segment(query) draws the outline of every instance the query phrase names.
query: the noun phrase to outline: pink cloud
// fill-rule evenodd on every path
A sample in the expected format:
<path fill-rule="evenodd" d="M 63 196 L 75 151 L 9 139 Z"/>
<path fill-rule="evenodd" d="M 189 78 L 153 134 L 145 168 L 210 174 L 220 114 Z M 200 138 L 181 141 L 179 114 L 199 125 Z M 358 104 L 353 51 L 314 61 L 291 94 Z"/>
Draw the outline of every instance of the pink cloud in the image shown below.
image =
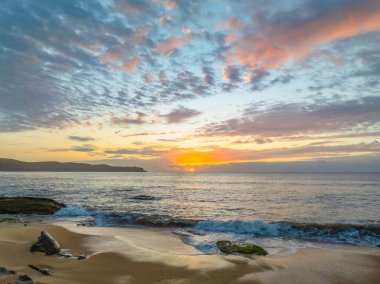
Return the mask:
<path fill-rule="evenodd" d="M 257 24 L 257 32 L 251 32 L 249 26 L 244 27 L 234 43 L 232 50 L 227 56 L 227 63 L 232 64 L 237 62 L 243 65 L 255 68 L 267 69 L 274 69 L 279 67 L 294 59 L 306 56 L 316 48 L 321 45 L 332 41 L 346 39 L 357 35 L 375 31 L 380 29 L 380 1 L 376 0 L 359 1 L 338 11 L 332 11 L 321 16 L 293 24 L 291 23 L 274 23 L 264 19 L 255 19 L 255 24 Z M 228 38 L 233 40 L 233 35 Z"/>
<path fill-rule="evenodd" d="M 132 57 L 126 57 L 123 50 L 120 50 L 111 52 L 105 54 L 102 59 L 102 63 L 111 67 L 111 68 L 127 72 L 133 72 L 136 70 L 140 63 L 140 59 Z"/>
<path fill-rule="evenodd" d="M 219 24 L 218 25 L 217 27 L 219 28 L 230 29 L 239 29 L 243 27 L 243 23 L 236 17 L 229 17 L 226 21 Z"/>
<path fill-rule="evenodd" d="M 157 44 L 156 51 L 161 54 L 162 54 L 167 57 L 169 57 L 180 47 L 187 44 L 190 40 L 191 38 L 191 34 L 189 33 L 183 36 L 183 37 L 175 39 L 176 38 L 166 40 L 158 45 Z"/>
<path fill-rule="evenodd" d="M 131 14 L 140 14 L 145 12 L 146 11 L 144 5 L 141 3 L 133 1 L 125 0 L 124 1 L 120 0 L 114 0 L 114 2 L 117 7 L 121 12 Z"/>
<path fill-rule="evenodd" d="M 140 60 L 136 58 L 132 58 L 124 62 L 124 63 L 119 69 L 123 71 L 130 72 L 134 72 L 136 70 L 140 63 Z"/>
<path fill-rule="evenodd" d="M 177 4 L 176 1 L 172 0 L 165 0 L 163 3 L 166 9 L 170 10 L 173 9 L 177 8 Z"/>

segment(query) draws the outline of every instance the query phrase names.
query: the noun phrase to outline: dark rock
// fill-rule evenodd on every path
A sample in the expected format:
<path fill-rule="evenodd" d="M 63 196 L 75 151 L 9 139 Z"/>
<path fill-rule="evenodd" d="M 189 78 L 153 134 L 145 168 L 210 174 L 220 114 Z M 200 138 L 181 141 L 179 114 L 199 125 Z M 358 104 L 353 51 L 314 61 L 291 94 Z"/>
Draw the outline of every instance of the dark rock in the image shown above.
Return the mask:
<path fill-rule="evenodd" d="M 266 250 L 259 246 L 247 243 L 238 243 L 224 240 L 220 240 L 216 242 L 216 244 L 220 251 L 227 254 L 235 253 L 250 254 L 262 255 L 264 256 L 268 254 Z"/>
<path fill-rule="evenodd" d="M 78 260 L 82 260 L 87 258 L 87 256 L 83 254 L 79 255 L 77 258 Z"/>
<path fill-rule="evenodd" d="M 58 255 L 66 258 L 70 258 L 74 256 L 70 253 L 66 252 L 59 252 Z"/>
<path fill-rule="evenodd" d="M 41 214 L 45 215 L 49 214 L 53 214 L 65 206 L 64 204 L 56 202 L 55 200 L 47 198 L 25 197 L 0 197 L 0 214 L 20 214 L 18 213 L 27 214 Z"/>
<path fill-rule="evenodd" d="M 2 276 L 11 275 L 15 275 L 16 273 L 15 271 L 6 269 L 7 268 L 1 267 L 0 268 L 0 277 Z"/>
<path fill-rule="evenodd" d="M 22 275 L 21 275 L 18 277 L 20 281 L 24 282 L 25 281 L 29 281 L 29 283 L 34 283 L 31 277 L 25 274 L 24 274 Z"/>
<path fill-rule="evenodd" d="M 27 265 L 31 268 L 45 275 L 51 275 L 50 270 L 47 268 L 43 268 L 32 265 Z"/>
<path fill-rule="evenodd" d="M 46 231 L 42 231 L 39 237 L 37 243 L 33 244 L 30 250 L 32 252 L 37 252 L 35 251 L 43 252 L 49 255 L 55 254 L 60 252 L 60 246 L 58 242 L 47 232 Z"/>
<path fill-rule="evenodd" d="M 0 218 L 0 223 L 15 223 L 20 222 L 20 220 L 15 218 L 10 218 L 6 217 L 4 218 Z"/>
<path fill-rule="evenodd" d="M 10 274 L 9 272 L 6 268 L 2 267 L 0 267 L 0 276 L 2 276 Z"/>

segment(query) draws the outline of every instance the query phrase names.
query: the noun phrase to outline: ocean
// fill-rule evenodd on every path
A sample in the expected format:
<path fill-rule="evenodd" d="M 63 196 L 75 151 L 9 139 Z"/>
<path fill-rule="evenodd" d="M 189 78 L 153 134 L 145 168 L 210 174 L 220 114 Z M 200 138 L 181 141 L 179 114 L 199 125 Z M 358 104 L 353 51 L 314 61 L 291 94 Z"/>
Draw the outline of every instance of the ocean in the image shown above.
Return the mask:
<path fill-rule="evenodd" d="M 284 250 L 291 250 L 320 243 L 350 244 L 375 247 L 380 245 L 380 173 L 219 173 L 95 173 L 73 172 L 69 173 L 47 172 L 0 172 L 0 196 L 25 196 L 48 197 L 67 204 L 67 208 L 62 209 L 52 216 L 18 216 L 21 220 L 33 218 L 47 222 L 83 222 L 96 226 L 157 226 L 171 229 L 175 233 L 180 235 L 182 239 L 205 253 L 216 253 L 215 240 L 226 239 L 256 243 L 265 247 L 273 253 Z"/>

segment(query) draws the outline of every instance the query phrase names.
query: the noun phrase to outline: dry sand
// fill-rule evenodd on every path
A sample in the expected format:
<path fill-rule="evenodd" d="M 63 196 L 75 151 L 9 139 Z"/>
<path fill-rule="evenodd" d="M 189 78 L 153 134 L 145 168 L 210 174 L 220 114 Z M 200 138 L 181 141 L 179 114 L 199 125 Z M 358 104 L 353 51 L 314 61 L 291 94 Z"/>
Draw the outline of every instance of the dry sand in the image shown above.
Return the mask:
<path fill-rule="evenodd" d="M 54 225 L 30 225 L 25 227 L 21 224 L 0 224 L 0 266 L 27 274 L 32 277 L 35 283 L 84 283 L 179 283 L 303 283 L 380 283 L 380 249 L 372 249 L 346 246 L 343 250 L 337 250 L 332 246 L 324 248 L 303 249 L 294 254 L 283 256 L 249 257 L 233 255 L 204 255 L 192 247 L 182 243 L 179 237 L 165 230 L 143 228 L 66 228 Z M 66 248 L 76 255 L 84 253 L 91 256 L 85 260 L 67 259 L 55 255 L 47 256 L 41 253 L 30 253 L 29 249 L 42 230 L 46 230 L 58 240 L 62 248 Z M 28 267 L 28 264 L 50 268 L 52 275 L 46 276 Z M 0 277 L 0 283 L 19 283 L 14 276 Z"/>

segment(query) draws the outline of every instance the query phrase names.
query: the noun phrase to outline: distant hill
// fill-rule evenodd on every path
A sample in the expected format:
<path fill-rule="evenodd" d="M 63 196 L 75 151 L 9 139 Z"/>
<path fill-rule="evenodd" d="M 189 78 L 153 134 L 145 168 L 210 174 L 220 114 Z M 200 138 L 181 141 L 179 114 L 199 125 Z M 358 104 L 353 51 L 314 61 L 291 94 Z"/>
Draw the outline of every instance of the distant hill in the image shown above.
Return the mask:
<path fill-rule="evenodd" d="M 0 171 L 35 171 L 68 172 L 145 172 L 144 168 L 136 167 L 116 167 L 104 164 L 96 165 L 87 164 L 83 163 L 71 163 L 50 162 L 26 162 L 10 159 L 0 158 Z"/>

